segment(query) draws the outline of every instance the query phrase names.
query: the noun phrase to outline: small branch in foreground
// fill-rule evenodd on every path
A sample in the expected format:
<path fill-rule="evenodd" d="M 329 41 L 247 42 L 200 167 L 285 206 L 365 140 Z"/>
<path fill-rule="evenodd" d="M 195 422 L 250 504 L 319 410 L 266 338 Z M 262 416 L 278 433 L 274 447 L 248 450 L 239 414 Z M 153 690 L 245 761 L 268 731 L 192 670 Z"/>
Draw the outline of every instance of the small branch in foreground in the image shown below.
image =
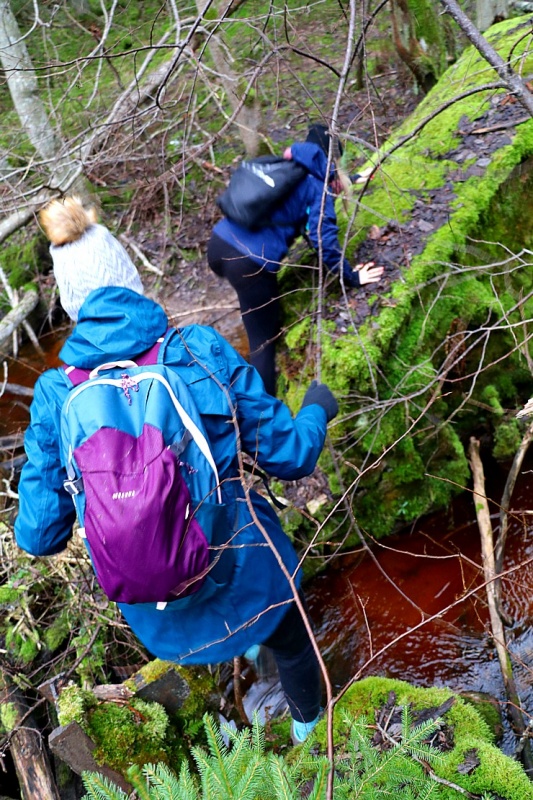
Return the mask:
<path fill-rule="evenodd" d="M 526 728 L 520 707 L 520 700 L 512 671 L 512 667 L 508 652 L 504 627 L 498 608 L 495 586 L 496 575 L 493 536 L 489 507 L 485 491 L 485 482 L 483 466 L 479 452 L 479 441 L 471 436 L 468 453 L 473 477 L 476 515 L 480 532 L 483 568 L 490 619 L 492 637 L 496 648 L 508 702 L 509 715 L 515 732 L 523 742 L 522 756 L 525 768 L 531 776 L 533 761 L 529 741 L 522 739 Z"/>

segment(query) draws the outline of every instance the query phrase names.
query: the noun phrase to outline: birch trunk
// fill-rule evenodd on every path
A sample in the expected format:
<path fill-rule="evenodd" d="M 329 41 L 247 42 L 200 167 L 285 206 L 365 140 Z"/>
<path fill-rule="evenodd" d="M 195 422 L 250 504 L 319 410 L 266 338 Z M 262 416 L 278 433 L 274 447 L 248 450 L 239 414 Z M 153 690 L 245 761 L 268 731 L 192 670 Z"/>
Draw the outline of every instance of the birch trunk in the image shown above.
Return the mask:
<path fill-rule="evenodd" d="M 439 0 L 445 10 L 455 21 L 463 31 L 469 40 L 506 85 L 510 93 L 515 95 L 530 115 L 533 116 L 533 97 L 526 84 L 512 68 L 509 63 L 504 61 L 494 48 L 481 34 L 464 12 L 456 0 Z"/>
<path fill-rule="evenodd" d="M 13 103 L 25 132 L 35 150 L 51 175 L 51 184 L 61 188 L 74 182 L 76 191 L 84 192 L 83 181 L 77 177 L 81 171 L 78 165 L 61 156 L 62 143 L 51 124 L 40 96 L 37 78 L 21 32 L 8 0 L 0 0 L 0 59 Z"/>
<path fill-rule="evenodd" d="M 477 0 L 476 5 L 476 22 L 478 29 L 482 32 L 486 30 L 496 21 L 508 18 L 509 14 L 509 4 L 508 0 Z"/>
<path fill-rule="evenodd" d="M 0 322 L 0 351 L 4 350 L 11 336 L 18 326 L 25 321 L 28 316 L 37 305 L 39 297 L 36 291 L 28 291 L 17 306 L 4 317 Z"/>

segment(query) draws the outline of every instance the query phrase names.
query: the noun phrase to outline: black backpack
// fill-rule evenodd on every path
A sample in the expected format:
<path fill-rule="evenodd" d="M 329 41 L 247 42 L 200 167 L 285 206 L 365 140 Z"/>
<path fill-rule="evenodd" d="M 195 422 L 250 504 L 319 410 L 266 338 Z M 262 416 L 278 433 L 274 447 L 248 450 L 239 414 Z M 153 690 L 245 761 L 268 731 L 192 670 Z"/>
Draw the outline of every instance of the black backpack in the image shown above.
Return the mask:
<path fill-rule="evenodd" d="M 227 188 L 217 200 L 217 204 L 225 216 L 244 227 L 252 230 L 261 228 L 271 223 L 271 214 L 290 193 L 309 173 L 303 166 L 291 160 L 273 156 L 265 156 L 242 161 L 232 174 Z"/>

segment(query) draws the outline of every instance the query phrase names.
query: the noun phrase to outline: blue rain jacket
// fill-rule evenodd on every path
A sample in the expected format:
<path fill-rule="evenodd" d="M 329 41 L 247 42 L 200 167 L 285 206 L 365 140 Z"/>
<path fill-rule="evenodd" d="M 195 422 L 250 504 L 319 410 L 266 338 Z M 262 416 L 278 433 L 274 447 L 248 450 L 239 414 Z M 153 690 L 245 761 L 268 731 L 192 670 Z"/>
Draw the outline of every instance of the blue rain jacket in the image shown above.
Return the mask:
<path fill-rule="evenodd" d="M 279 562 L 280 559 L 299 586 L 300 576 L 297 556 L 270 504 L 258 494 L 251 493 L 252 513 L 238 478 L 238 444 L 234 422 L 235 413 L 242 450 L 251 455 L 265 472 L 288 481 L 311 474 L 326 439 L 326 412 L 318 405 L 306 406 L 293 418 L 287 406 L 267 393 L 259 375 L 214 329 L 193 325 L 184 328 L 168 344 L 164 363 L 175 369 L 187 384 L 201 414 L 221 480 L 223 500 L 227 505 L 236 562 L 226 583 L 208 580 L 196 594 L 169 603 L 164 610 L 157 610 L 155 604 L 118 605 L 137 637 L 155 657 L 182 663 L 216 663 L 244 653 L 252 645 L 263 642 L 274 631 L 285 613 L 293 595 Z M 31 420 L 24 439 L 28 460 L 23 468 L 19 486 L 19 513 L 14 525 L 18 546 L 39 557 L 62 551 L 72 533 L 75 516 L 72 500 L 62 486 L 67 474 L 61 462 L 59 438 L 61 408 L 70 388 L 61 369 L 50 369 L 38 378 L 31 407 Z M 65 363 L 89 370 L 107 361 L 131 358 L 149 349 L 169 326 L 164 310 L 153 301 L 125 288 L 103 288 L 92 292 L 83 304 L 77 325 L 59 353 Z"/>
<path fill-rule="evenodd" d="M 341 267 L 346 286 L 359 286 L 358 272 L 353 272 L 348 261 L 342 258 L 342 250 L 339 243 L 335 207 L 335 198 L 331 193 L 327 193 L 321 214 L 328 159 L 319 145 L 307 143 L 296 143 L 291 146 L 292 159 L 306 168 L 308 174 L 272 215 L 272 225 L 252 231 L 226 218 L 216 224 L 213 232 L 237 250 L 270 271 L 277 272 L 292 243 L 305 230 L 310 242 L 317 252 L 322 248 L 323 263 L 332 273 L 338 273 Z"/>

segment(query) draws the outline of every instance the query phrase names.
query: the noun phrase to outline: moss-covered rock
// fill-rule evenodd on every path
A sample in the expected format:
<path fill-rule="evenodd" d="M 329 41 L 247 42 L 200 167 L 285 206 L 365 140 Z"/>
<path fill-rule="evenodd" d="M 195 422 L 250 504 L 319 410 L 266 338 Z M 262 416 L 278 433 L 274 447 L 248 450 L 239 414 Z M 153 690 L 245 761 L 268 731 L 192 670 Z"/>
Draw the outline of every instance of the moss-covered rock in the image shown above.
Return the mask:
<path fill-rule="evenodd" d="M 495 736 L 492 729 L 473 704 L 445 688 L 427 688 L 415 687 L 403 681 L 381 677 L 370 677 L 355 683 L 344 695 L 336 707 L 333 735 L 335 744 L 340 745 L 346 738 L 348 732 L 340 710 L 344 709 L 356 717 L 365 716 L 372 722 L 376 712 L 390 702 L 390 692 L 394 693 L 396 706 L 408 706 L 413 712 L 439 707 L 453 696 L 454 702 L 441 717 L 453 738 L 451 749 L 443 751 L 439 760 L 432 767 L 438 777 L 475 795 L 497 796 L 503 800 L 533 800 L 533 786 L 522 767 L 518 762 L 502 753 L 495 744 Z M 436 788 L 435 797 L 441 800 L 454 800 L 460 795 L 457 790 L 440 783 Z M 315 729 L 314 738 L 323 749 L 326 745 L 326 721 L 322 720 Z M 472 766 L 464 770 L 464 764 L 473 757 Z"/>
<path fill-rule="evenodd" d="M 73 685 L 65 688 L 61 693 L 59 701 L 58 718 L 61 725 L 67 725 L 74 721 L 79 724 L 95 744 L 94 758 L 98 764 L 105 765 L 123 774 L 133 764 L 142 765 L 146 763 L 160 761 L 168 764 L 172 749 L 173 737 L 168 735 L 169 719 L 163 707 L 156 703 L 148 703 L 136 697 L 123 701 L 99 701 L 92 692 Z"/>
<path fill-rule="evenodd" d="M 92 691 L 73 685 L 65 687 L 60 694 L 58 709 L 58 720 L 63 727 L 74 721 L 79 724 L 96 745 L 94 756 L 97 763 L 107 766 L 125 776 L 130 766 L 160 762 L 171 764 L 175 770 L 183 760 L 190 758 L 190 750 L 193 745 L 204 741 L 202 718 L 206 711 L 218 711 L 220 698 L 214 678 L 206 667 L 184 667 L 155 658 L 122 685 L 126 691 L 124 698 L 119 691 L 113 700 L 100 700 Z M 182 679 L 186 691 L 180 691 L 179 703 L 175 703 L 176 696 L 168 692 L 168 683 L 161 693 L 160 702 L 135 695 L 154 685 L 168 673 L 175 670 Z M 169 706 L 165 701 L 169 698 L 173 701 Z"/>

